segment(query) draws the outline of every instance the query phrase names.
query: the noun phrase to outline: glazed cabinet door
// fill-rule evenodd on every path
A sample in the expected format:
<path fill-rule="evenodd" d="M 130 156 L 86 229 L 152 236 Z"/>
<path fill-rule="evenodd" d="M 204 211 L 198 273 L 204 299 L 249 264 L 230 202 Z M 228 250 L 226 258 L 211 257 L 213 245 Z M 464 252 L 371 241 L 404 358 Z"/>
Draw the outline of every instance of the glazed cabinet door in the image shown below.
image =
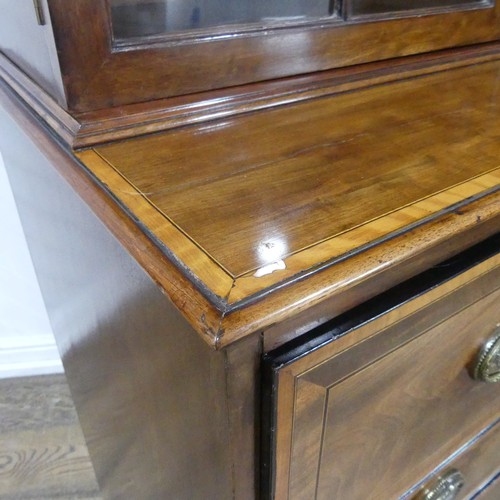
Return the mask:
<path fill-rule="evenodd" d="M 431 285 L 433 276 L 459 269 L 458 259 L 413 280 L 366 306 L 344 316 L 335 323 L 319 330 L 308 338 L 303 348 L 297 345 L 282 348 L 267 357 L 267 368 L 271 408 L 267 408 L 269 432 L 268 442 L 266 495 L 279 499 L 347 499 L 351 500 L 413 498 L 422 486 L 453 455 L 468 448 L 500 418 L 500 392 L 493 382 L 500 379 L 500 278 L 500 255 L 495 255 L 462 272 L 448 277 L 438 285 Z M 471 459 L 460 473 L 463 477 L 462 492 L 476 490 L 500 471 L 500 459 L 494 445 L 487 461 L 480 466 Z"/>
<path fill-rule="evenodd" d="M 188 0 L 80 0 L 76 3 L 65 0 L 47 0 L 70 109 L 81 112 L 169 97 L 180 96 L 332 69 L 450 48 L 495 41 L 500 38 L 500 3 L 490 0 L 445 0 L 368 2 L 363 0 Z"/>

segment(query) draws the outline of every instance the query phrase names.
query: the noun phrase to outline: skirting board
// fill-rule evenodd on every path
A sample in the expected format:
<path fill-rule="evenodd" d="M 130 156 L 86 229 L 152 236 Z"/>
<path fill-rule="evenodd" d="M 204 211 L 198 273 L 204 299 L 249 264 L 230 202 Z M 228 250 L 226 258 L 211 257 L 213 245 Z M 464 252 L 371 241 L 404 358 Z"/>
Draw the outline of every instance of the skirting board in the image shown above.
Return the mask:
<path fill-rule="evenodd" d="M 62 365 L 42 299 L 10 187 L 3 164 L 3 160 L 0 153 L 0 226 L 2 233 L 0 238 L 0 379 L 5 378 L 63 372 Z"/>
<path fill-rule="evenodd" d="M 0 335 L 0 379 L 7 378 L 37 375 L 59 373 L 65 372 L 53 337 L 36 335 L 19 337 L 19 336 Z"/>

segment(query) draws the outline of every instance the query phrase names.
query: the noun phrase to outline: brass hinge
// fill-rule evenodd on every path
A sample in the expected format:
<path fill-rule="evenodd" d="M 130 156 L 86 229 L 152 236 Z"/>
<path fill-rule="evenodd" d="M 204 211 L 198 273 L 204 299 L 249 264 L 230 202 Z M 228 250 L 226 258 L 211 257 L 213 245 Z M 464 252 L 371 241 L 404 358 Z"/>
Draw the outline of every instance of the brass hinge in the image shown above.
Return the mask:
<path fill-rule="evenodd" d="M 41 0 L 33 0 L 35 12 L 38 24 L 41 25 L 45 25 L 45 18 L 43 8 L 41 2 Z"/>

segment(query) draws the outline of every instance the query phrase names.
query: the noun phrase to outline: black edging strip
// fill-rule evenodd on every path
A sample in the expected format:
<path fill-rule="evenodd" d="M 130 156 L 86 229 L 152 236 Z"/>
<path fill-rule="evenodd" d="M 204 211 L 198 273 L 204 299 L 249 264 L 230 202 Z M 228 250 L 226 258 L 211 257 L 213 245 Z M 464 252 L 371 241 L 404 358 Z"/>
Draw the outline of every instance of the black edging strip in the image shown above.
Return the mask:
<path fill-rule="evenodd" d="M 275 446 L 278 376 L 281 369 L 290 364 L 359 327 L 429 291 L 493 256 L 500 251 L 500 233 L 497 233 L 484 241 L 412 278 L 398 285 L 318 327 L 263 355 L 262 362 L 262 389 L 261 412 L 262 417 L 261 436 L 261 475 L 261 499 L 273 498 L 275 465 Z"/>
<path fill-rule="evenodd" d="M 78 164 L 97 187 L 105 192 L 113 201 L 137 226 L 146 237 L 156 245 L 159 249 L 213 306 L 224 315 L 231 314 L 265 298 L 270 294 L 276 291 L 302 281 L 311 275 L 329 268 L 349 258 L 395 238 L 403 235 L 442 216 L 458 211 L 465 206 L 500 190 L 498 186 L 486 190 L 458 202 L 402 228 L 369 243 L 358 247 L 332 259 L 327 260 L 309 269 L 289 277 L 284 280 L 244 298 L 233 304 L 228 304 L 226 298 L 218 296 L 200 279 L 192 272 L 190 268 L 175 255 L 165 243 L 160 240 L 132 212 L 78 157 L 74 156 L 74 152 L 43 118 L 27 104 L 25 100 L 4 80 L 0 78 L 0 83 L 6 92 L 15 98 L 23 109 L 30 115 L 38 119 L 40 125 L 70 159 Z M 93 149 L 91 147 L 81 149 Z M 132 140 L 132 138 L 123 140 Z"/>
<path fill-rule="evenodd" d="M 244 298 L 227 307 L 227 312 L 230 313 L 237 311 L 265 298 L 270 294 L 276 291 L 302 281 L 312 275 L 327 269 L 348 259 L 396 238 L 403 236 L 424 225 L 451 213 L 458 213 L 460 209 L 487 196 L 494 194 L 500 191 L 500 186 L 495 186 L 456 203 L 436 212 L 429 216 L 418 220 L 368 243 L 357 247 L 331 259 L 327 260 L 304 271 L 300 272 L 281 281 Z"/>
<path fill-rule="evenodd" d="M 69 146 L 37 112 L 30 108 L 24 99 L 4 80 L 0 77 L 0 86 L 4 89 L 7 94 L 12 96 L 28 115 L 39 121 L 38 124 L 44 131 L 56 144 L 62 153 L 66 155 L 68 159 L 79 166 L 95 186 L 106 194 L 120 209 L 128 218 L 132 220 L 145 236 L 155 244 L 159 249 L 181 272 L 184 276 L 188 278 L 194 286 L 215 308 L 221 312 L 225 312 L 227 308 L 227 302 L 213 292 L 160 240 L 156 237 L 142 221 L 136 217 L 128 207 L 111 191 L 109 187 L 98 178 L 79 158 L 74 155 L 74 151 Z M 92 207 L 86 201 L 85 204 L 98 219 L 102 223 L 106 225 L 95 213 Z M 116 240 L 118 238 L 107 228 Z M 64 179 L 65 184 L 69 184 L 68 180 Z M 64 177 L 61 173 L 57 172 L 59 176 Z M 75 188 L 70 186 L 72 190 L 76 192 Z"/>

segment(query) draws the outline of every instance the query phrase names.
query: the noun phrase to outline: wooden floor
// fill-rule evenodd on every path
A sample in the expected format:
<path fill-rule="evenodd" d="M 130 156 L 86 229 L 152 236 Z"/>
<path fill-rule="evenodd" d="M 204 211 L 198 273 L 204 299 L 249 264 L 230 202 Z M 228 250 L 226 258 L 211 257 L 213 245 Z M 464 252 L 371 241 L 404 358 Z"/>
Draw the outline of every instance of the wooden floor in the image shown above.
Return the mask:
<path fill-rule="evenodd" d="M 67 500 L 72 499 L 101 500 L 93 471 L 64 374 L 38 377 L 0 380 L 0 500 L 19 500 L 23 499 L 44 500 Z"/>

